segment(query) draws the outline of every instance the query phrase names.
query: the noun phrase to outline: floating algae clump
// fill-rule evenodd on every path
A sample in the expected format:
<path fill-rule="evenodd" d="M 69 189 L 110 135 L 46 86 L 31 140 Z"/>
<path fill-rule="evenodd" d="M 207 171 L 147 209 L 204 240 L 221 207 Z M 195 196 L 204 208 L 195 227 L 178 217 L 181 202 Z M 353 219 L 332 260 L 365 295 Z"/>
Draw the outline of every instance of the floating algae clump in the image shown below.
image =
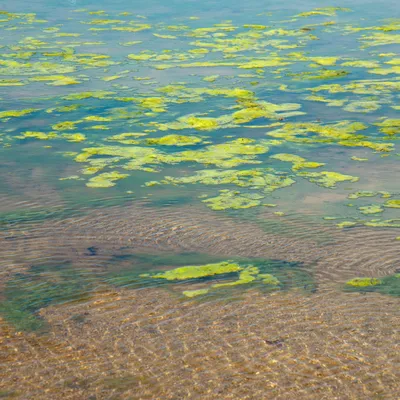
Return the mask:
<path fill-rule="evenodd" d="M 388 143 L 376 143 L 366 140 L 366 136 L 355 133 L 358 131 L 368 129 L 365 124 L 358 122 L 343 121 L 335 124 L 322 125 L 315 123 L 288 123 L 284 124 L 278 129 L 267 132 L 267 135 L 280 139 L 284 139 L 287 141 L 298 143 L 333 143 L 348 147 L 367 147 L 380 152 L 387 152 L 392 150 L 394 144 Z M 311 134 L 316 134 L 316 136 Z"/>
<path fill-rule="evenodd" d="M 351 199 L 357 199 L 363 197 L 374 197 L 380 195 L 381 195 L 382 198 L 390 198 L 391 196 L 392 195 L 388 192 L 382 191 L 375 192 L 371 191 L 357 191 L 359 192 L 352 193 L 348 195 L 348 198 Z"/>
<path fill-rule="evenodd" d="M 86 136 L 82 134 L 78 133 L 74 134 L 63 134 L 62 137 L 66 138 L 68 142 L 73 142 L 77 143 L 82 142 L 86 140 Z"/>
<path fill-rule="evenodd" d="M 24 110 L 16 110 L 4 111 L 0 112 L 0 118 L 21 117 L 22 116 L 23 116 L 33 113 L 33 112 L 38 110 L 34 109 L 26 109 Z"/>
<path fill-rule="evenodd" d="M 335 188 L 337 183 L 346 181 L 355 182 L 359 180 L 359 178 L 353 176 L 341 174 L 336 172 L 323 171 L 321 172 L 299 172 L 298 175 L 307 178 L 311 182 L 316 183 L 321 186 L 329 188 Z"/>
<path fill-rule="evenodd" d="M 231 273 L 240 271 L 244 268 L 235 263 L 225 262 L 220 262 L 220 263 L 201 265 L 203 266 L 189 266 L 177 268 L 172 270 L 166 271 L 164 273 L 153 275 L 152 278 L 160 279 L 173 280 L 182 280 L 202 278 L 211 276 Z"/>
<path fill-rule="evenodd" d="M 170 161 L 170 158 L 162 153 L 153 148 L 148 148 L 136 146 L 123 147 L 117 146 L 106 146 L 100 147 L 84 148 L 82 153 L 78 154 L 75 158 L 75 161 L 80 162 L 89 162 L 90 166 L 99 170 L 111 163 L 117 162 L 121 160 L 129 160 L 129 162 L 122 167 L 128 170 L 142 170 L 150 172 L 154 172 L 153 168 L 149 167 L 149 165 L 158 165 L 165 161 L 166 162 Z M 110 156 L 107 158 L 95 158 L 98 156 Z"/>
<path fill-rule="evenodd" d="M 70 121 L 66 121 L 54 125 L 51 127 L 55 130 L 72 130 L 76 128 L 75 122 Z"/>
<path fill-rule="evenodd" d="M 292 169 L 294 171 L 295 171 L 306 168 L 317 168 L 325 165 L 324 163 L 312 162 L 308 161 L 300 156 L 283 153 L 279 154 L 277 154 L 270 157 L 278 160 L 290 162 L 293 164 Z"/>
<path fill-rule="evenodd" d="M 220 167 L 229 168 L 248 163 L 251 164 L 257 164 L 261 162 L 255 159 L 257 155 L 267 153 L 269 150 L 267 143 L 257 143 L 252 139 L 240 138 L 229 142 L 208 146 L 204 149 L 200 150 L 189 150 L 178 153 L 174 153 L 173 157 L 175 158 L 176 162 L 182 162 L 187 161 L 205 164 L 212 164 Z"/>
<path fill-rule="evenodd" d="M 243 209 L 255 207 L 261 204 L 260 200 L 264 198 L 264 196 L 257 194 L 252 193 L 248 194 L 242 194 L 238 191 L 220 190 L 220 194 L 218 196 L 204 200 L 202 201 L 209 207 L 214 210 L 239 209 Z"/>
<path fill-rule="evenodd" d="M 297 15 L 298 17 L 319 16 L 334 16 L 336 15 L 336 11 L 343 11 L 347 12 L 352 11 L 348 8 L 336 7 L 327 7 L 323 8 L 316 8 L 311 11 L 305 12 L 303 12 Z"/>
<path fill-rule="evenodd" d="M 373 214 L 380 213 L 384 211 L 384 209 L 378 205 L 370 205 L 372 206 L 367 206 L 359 207 L 360 212 L 367 215 L 369 214 Z"/>
<path fill-rule="evenodd" d="M 17 138 L 22 139 L 27 139 L 32 138 L 40 140 L 47 140 L 52 139 L 57 137 L 57 134 L 53 132 L 51 132 L 47 134 L 43 132 L 29 131 L 27 131 L 23 133 L 22 136 L 18 136 Z"/>
<path fill-rule="evenodd" d="M 168 184 L 197 184 L 214 185 L 233 184 L 240 187 L 248 187 L 252 189 L 256 189 L 263 190 L 266 194 L 278 189 L 290 186 L 296 182 L 285 175 L 281 175 L 272 169 L 268 168 L 255 168 L 257 169 L 235 170 L 226 170 L 210 169 L 197 171 L 195 175 L 179 178 L 167 176 L 159 183 Z"/>
<path fill-rule="evenodd" d="M 311 60 L 316 63 L 320 65 L 326 66 L 330 66 L 335 65 L 338 59 L 338 57 L 311 57 Z"/>
<path fill-rule="evenodd" d="M 217 120 L 218 119 L 208 118 L 188 117 L 190 118 L 182 119 L 182 122 L 185 122 L 191 127 L 198 130 L 211 130 L 218 129 L 219 125 L 219 124 Z"/>
<path fill-rule="evenodd" d="M 97 176 L 90 179 L 86 186 L 93 188 L 106 188 L 110 187 L 115 186 L 115 181 L 122 179 L 123 179 L 129 176 L 128 174 L 122 174 L 118 172 L 114 171 L 113 172 L 109 172 L 103 173 Z"/>
<path fill-rule="evenodd" d="M 343 110 L 350 112 L 358 112 L 365 113 L 372 112 L 377 110 L 381 107 L 378 101 L 354 101 L 349 103 L 344 107 L 343 106 Z"/>
<path fill-rule="evenodd" d="M 378 279 L 374 278 L 354 278 L 354 279 L 347 281 L 346 284 L 347 285 L 355 287 L 365 287 L 374 286 L 382 284 L 382 281 Z"/>
<path fill-rule="evenodd" d="M 400 200 L 394 199 L 393 200 L 389 200 L 384 203 L 384 206 L 390 208 L 400 208 Z"/>
<path fill-rule="evenodd" d="M 240 124 L 247 123 L 255 119 L 262 118 L 276 119 L 302 115 L 304 114 L 304 112 L 298 111 L 301 107 L 301 105 L 296 103 L 291 103 L 277 104 L 271 103 L 264 101 L 243 101 L 241 105 L 245 107 L 240 110 L 233 113 L 232 115 L 234 122 Z"/>
<path fill-rule="evenodd" d="M 301 80 L 305 79 L 312 80 L 325 80 L 336 79 L 341 78 L 346 76 L 350 73 L 344 70 L 332 70 L 322 69 L 319 74 L 315 75 L 311 75 L 313 74 L 309 72 L 302 72 L 294 74 L 290 74 L 292 75 L 294 79 Z"/>
<path fill-rule="evenodd" d="M 383 133 L 387 135 L 394 135 L 400 133 L 400 119 L 386 119 L 383 121 L 378 123 L 374 123 L 381 128 L 379 130 Z"/>
<path fill-rule="evenodd" d="M 82 83 L 73 77 L 66 76 L 62 75 L 53 75 L 51 76 L 39 76 L 31 78 L 30 77 L 30 81 L 39 82 L 51 82 L 46 84 L 50 85 L 55 86 L 60 86 L 73 85 Z"/>
<path fill-rule="evenodd" d="M 185 146 L 194 145 L 202 142 L 201 138 L 194 136 L 189 136 L 170 134 L 172 135 L 168 135 L 158 138 L 152 138 L 144 139 L 144 142 L 149 145 L 156 145 L 177 146 Z"/>

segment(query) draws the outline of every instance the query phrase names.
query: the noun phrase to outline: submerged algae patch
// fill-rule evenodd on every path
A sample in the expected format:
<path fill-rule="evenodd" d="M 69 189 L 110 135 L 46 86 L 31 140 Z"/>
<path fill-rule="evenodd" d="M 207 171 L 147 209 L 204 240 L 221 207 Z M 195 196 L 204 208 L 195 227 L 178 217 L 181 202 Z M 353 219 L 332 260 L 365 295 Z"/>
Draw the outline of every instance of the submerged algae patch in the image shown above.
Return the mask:
<path fill-rule="evenodd" d="M 192 298 L 207 294 L 214 295 L 222 292 L 222 289 L 232 289 L 236 288 L 256 285 L 257 288 L 270 291 L 275 290 L 289 289 L 295 287 L 302 287 L 307 290 L 315 287 L 311 276 L 307 273 L 298 269 L 295 264 L 269 260 L 263 260 L 257 259 L 251 260 L 238 259 L 238 261 L 226 261 L 218 263 L 194 266 L 180 267 L 157 274 L 143 274 L 142 277 L 150 280 L 169 281 L 178 283 L 185 280 L 185 284 L 207 284 L 207 286 L 199 289 L 185 290 L 181 293 L 186 297 Z"/>
<path fill-rule="evenodd" d="M 400 296 L 400 273 L 395 274 L 379 278 L 355 278 L 347 282 L 344 289 L 347 291 L 366 292 L 376 292 L 385 295 Z"/>
<path fill-rule="evenodd" d="M 222 263 L 208 264 L 201 266 L 192 266 L 182 267 L 167 271 L 163 273 L 154 275 L 151 277 L 157 279 L 176 280 L 182 280 L 202 278 L 210 276 L 217 275 L 226 274 L 239 271 L 244 269 L 235 263 L 225 262 L 220 262 Z"/>

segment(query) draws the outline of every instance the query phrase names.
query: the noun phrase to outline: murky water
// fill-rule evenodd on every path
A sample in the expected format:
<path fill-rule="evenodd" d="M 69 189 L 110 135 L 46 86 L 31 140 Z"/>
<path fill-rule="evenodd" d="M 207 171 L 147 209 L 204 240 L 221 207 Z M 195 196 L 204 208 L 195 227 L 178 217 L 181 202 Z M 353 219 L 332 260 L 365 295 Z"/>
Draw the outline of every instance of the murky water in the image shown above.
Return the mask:
<path fill-rule="evenodd" d="M 83 1 L 18 1 L 0 4 L 0 51 L 0 398 L 19 399 L 397 399 L 400 391 L 399 312 L 400 278 L 400 204 L 399 35 L 398 2 L 388 0 L 380 3 L 363 1 L 330 3 L 307 1 L 284 4 L 254 1 L 233 5 L 229 1 L 171 2 Z"/>

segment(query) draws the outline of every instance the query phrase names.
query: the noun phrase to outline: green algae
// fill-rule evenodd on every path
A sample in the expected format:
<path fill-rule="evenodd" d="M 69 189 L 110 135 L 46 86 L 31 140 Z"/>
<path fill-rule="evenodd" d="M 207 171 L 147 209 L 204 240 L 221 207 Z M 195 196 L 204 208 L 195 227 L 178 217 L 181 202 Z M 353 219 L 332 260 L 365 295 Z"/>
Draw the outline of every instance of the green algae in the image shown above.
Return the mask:
<path fill-rule="evenodd" d="M 400 200 L 396 199 L 392 199 L 394 200 L 389 200 L 384 203 L 384 207 L 391 208 L 400 208 Z"/>
<path fill-rule="evenodd" d="M 22 136 L 17 136 L 17 138 L 24 139 L 28 139 L 32 138 L 40 140 L 48 140 L 53 139 L 57 137 L 57 134 L 53 132 L 47 134 L 43 132 L 29 131 L 25 131 L 27 132 L 23 132 Z"/>
<path fill-rule="evenodd" d="M 301 13 L 296 16 L 300 17 L 319 16 L 335 16 L 338 10 L 339 11 L 347 12 L 352 11 L 348 8 L 338 7 L 325 7 L 323 8 L 316 8 L 310 11 L 304 12 Z"/>
<path fill-rule="evenodd" d="M 212 288 L 230 287 L 234 286 L 248 284 L 256 280 L 259 275 L 259 269 L 256 267 L 250 266 L 239 272 L 239 279 L 236 281 L 224 283 L 215 284 L 210 287 Z"/>
<path fill-rule="evenodd" d="M 57 131 L 70 130 L 74 130 L 76 127 L 76 122 L 70 121 L 65 121 L 53 125 L 52 128 L 53 129 Z"/>
<path fill-rule="evenodd" d="M 87 139 L 85 135 L 84 134 L 76 133 L 74 134 L 63 134 L 62 137 L 68 139 L 66 140 L 70 142 L 79 143 L 84 141 Z"/>
<path fill-rule="evenodd" d="M 379 278 L 356 278 L 348 281 L 345 287 L 345 291 L 358 292 L 375 292 L 384 295 L 396 296 L 396 297 L 400 296 L 400 274 L 394 274 Z"/>
<path fill-rule="evenodd" d="M 346 285 L 354 287 L 366 287 L 378 285 L 382 284 L 382 281 L 378 279 L 374 278 L 355 278 L 346 282 Z"/>
<path fill-rule="evenodd" d="M 106 188 L 114 186 L 116 181 L 123 179 L 129 176 L 128 174 L 122 174 L 116 171 L 112 172 L 108 172 L 100 174 L 90 179 L 86 184 L 87 187 L 94 188 Z"/>
<path fill-rule="evenodd" d="M 379 152 L 388 152 L 393 150 L 393 143 L 387 143 L 374 142 L 367 140 L 365 135 L 358 134 L 358 132 L 367 129 L 367 125 L 358 122 L 342 121 L 338 123 L 326 125 L 321 125 L 317 123 L 288 123 L 282 124 L 280 128 L 267 132 L 267 135 L 279 139 L 284 139 L 285 141 L 299 143 L 320 143 L 335 144 L 347 147 L 364 147 L 372 149 Z"/>
<path fill-rule="evenodd" d="M 379 130 L 383 133 L 390 136 L 395 135 L 400 133 L 400 119 L 389 119 L 387 118 L 382 121 L 383 122 L 375 123 L 375 125 L 380 127 Z"/>
<path fill-rule="evenodd" d="M 305 159 L 299 156 L 290 154 L 282 153 L 281 154 L 277 154 L 270 157 L 281 161 L 291 162 L 292 164 L 292 169 L 293 171 L 297 171 L 302 169 L 313 168 L 317 168 L 325 165 L 324 163 L 312 162 L 308 161 Z"/>
<path fill-rule="evenodd" d="M 253 193 L 243 193 L 243 194 L 238 191 L 220 190 L 220 194 L 218 196 L 202 200 L 206 205 L 212 209 L 217 211 L 229 209 L 245 209 L 255 207 L 261 204 L 260 200 L 264 198 L 262 195 Z"/>
<path fill-rule="evenodd" d="M 144 142 L 149 145 L 155 145 L 176 146 L 190 146 L 198 144 L 204 141 L 200 138 L 195 136 L 189 136 L 170 134 L 172 135 L 168 135 L 158 138 L 152 138 L 144 139 Z"/>
<path fill-rule="evenodd" d="M 218 275 L 222 275 L 240 271 L 244 268 L 235 263 L 225 262 L 220 262 L 220 263 L 201 265 L 203 266 L 190 266 L 182 267 L 167 271 L 163 273 L 157 274 L 151 277 L 155 279 L 178 280 L 196 279 Z"/>
<path fill-rule="evenodd" d="M 197 290 L 183 291 L 182 294 L 187 297 L 191 298 L 206 294 L 209 292 L 209 289 L 201 289 Z"/>
<path fill-rule="evenodd" d="M 266 193 L 270 193 L 276 190 L 290 186 L 296 182 L 285 174 L 282 174 L 272 169 L 268 169 L 254 168 L 255 169 L 229 170 L 210 169 L 197 171 L 194 175 L 179 178 L 167 176 L 159 183 L 166 184 L 196 184 L 200 183 L 206 185 L 225 185 L 232 184 L 236 186 L 260 190 Z"/>
<path fill-rule="evenodd" d="M 378 32 L 380 33 L 375 33 L 368 35 L 363 35 L 360 39 L 363 43 L 363 48 L 379 46 L 387 45 L 398 44 L 400 43 L 400 34 L 394 34 L 386 33 Z"/>
<path fill-rule="evenodd" d="M 350 112 L 360 112 L 364 113 L 373 112 L 379 109 L 381 106 L 378 101 L 354 101 L 346 104 L 343 108 L 343 110 Z"/>
<path fill-rule="evenodd" d="M 19 110 L 1 111 L 0 114 L 0 118 L 9 118 L 13 117 L 15 118 L 25 116 L 37 111 L 36 109 L 26 109 L 24 110 Z"/>
<path fill-rule="evenodd" d="M 307 172 L 303 171 L 298 173 L 298 176 L 305 177 L 311 182 L 327 188 L 335 188 L 337 183 L 348 181 L 349 182 L 357 182 L 360 178 L 335 172 L 326 171 L 318 172 Z"/>
<path fill-rule="evenodd" d="M 141 274 L 143 278 L 154 280 L 154 279 L 174 282 L 185 281 L 190 281 L 197 284 L 201 282 L 208 285 L 199 289 L 190 290 L 186 290 L 181 293 L 186 297 L 191 298 L 207 294 L 215 295 L 221 292 L 221 289 L 232 289 L 239 287 L 255 286 L 261 289 L 274 290 L 288 289 L 294 287 L 302 287 L 304 284 L 304 289 L 308 289 L 314 287 L 312 280 L 308 274 L 295 268 L 292 264 L 258 259 L 250 260 L 239 259 L 237 262 L 231 261 L 226 261 L 218 263 L 195 266 L 180 267 L 157 274 Z M 237 279 L 231 280 L 235 275 Z"/>
<path fill-rule="evenodd" d="M 333 172 L 306 172 L 301 170 L 321 167 L 327 162 L 315 162 L 289 153 L 331 145 L 350 148 L 364 147 L 377 152 L 389 153 L 396 148 L 397 120 L 389 116 L 372 124 L 379 127 L 379 132 L 371 132 L 362 114 L 374 112 L 384 107 L 394 107 L 395 95 L 400 86 L 398 79 L 385 76 L 397 73 L 399 62 L 395 53 L 362 53 L 362 59 L 307 51 L 308 41 L 315 41 L 319 32 L 335 33 L 332 20 L 299 28 L 284 20 L 282 26 L 269 27 L 269 22 L 235 24 L 226 21 L 212 26 L 192 26 L 190 20 L 184 25 L 148 24 L 120 18 L 125 14 L 105 16 L 101 11 L 92 13 L 101 17 L 81 22 L 95 28 L 88 33 L 110 35 L 113 31 L 130 33 L 146 30 L 158 43 L 165 42 L 166 48 L 139 50 L 130 55 L 125 52 L 117 59 L 107 54 L 85 53 L 74 48 L 86 45 L 94 46 L 103 42 L 59 41 L 61 37 L 76 37 L 82 34 L 60 32 L 60 28 L 47 25 L 39 30 L 40 35 L 31 35 L 19 38 L 17 43 L 4 49 L 0 62 L 0 73 L 18 75 L 20 79 L 2 80 L 5 85 L 35 84 L 39 82 L 60 86 L 60 94 L 54 97 L 55 101 L 79 101 L 79 105 L 58 105 L 45 111 L 54 116 L 59 112 L 74 112 L 80 106 L 88 117 L 62 122 L 53 119 L 48 125 L 56 132 L 40 127 L 16 136 L 1 133 L 2 146 L 10 146 L 14 138 L 46 140 L 55 138 L 78 144 L 86 140 L 90 144 L 76 155 L 75 162 L 85 163 L 80 173 L 90 175 L 117 167 L 129 171 L 159 172 L 171 165 L 177 165 L 189 175 L 182 178 L 163 177 L 146 183 L 147 187 L 166 184 L 197 184 L 217 185 L 231 184 L 265 193 L 294 184 L 295 174 L 329 189 L 344 181 L 354 182 L 358 178 Z M 203 73 L 197 74 L 198 80 L 179 73 L 178 83 L 171 73 L 171 79 L 150 80 L 153 89 L 142 88 L 131 94 L 128 86 L 113 84 L 114 80 L 141 66 L 159 69 L 156 74 L 168 73 L 169 68 L 217 68 L 202 80 Z M 316 115 L 305 116 L 299 103 L 291 102 L 303 89 L 292 82 L 297 78 L 309 80 L 311 95 L 305 99 L 343 108 L 357 121 L 326 122 L 323 111 L 321 121 L 310 122 Z M 346 33 L 367 32 L 357 38 L 366 46 L 396 43 L 396 22 L 389 22 L 381 26 L 345 27 Z M 278 140 L 267 141 L 242 138 L 222 143 L 217 134 L 225 130 L 236 138 L 236 130 L 248 128 L 262 129 L 263 119 L 281 121 L 296 116 L 294 123 L 267 121 L 267 135 Z M 71 94 L 62 87 L 90 80 L 93 76 L 80 73 L 92 68 L 99 68 L 103 91 L 84 92 Z M 294 173 L 290 176 L 265 168 L 248 168 L 252 163 L 263 167 L 272 160 L 290 162 Z M 349 11 L 338 7 L 327 7 L 301 13 L 297 17 L 334 16 L 339 11 Z M 343 78 L 343 84 L 334 83 L 316 86 L 319 79 Z M 6 20 L 37 21 L 35 17 L 7 15 Z M 275 104 L 275 88 L 283 92 L 287 103 Z M 373 79 L 360 78 L 358 68 L 365 68 L 375 75 Z M 275 156 L 265 159 L 272 146 L 283 146 Z M 199 166 L 222 169 L 209 171 L 210 175 L 195 169 Z M 102 100 L 102 116 L 97 115 L 95 100 Z M 90 130 L 87 136 L 74 131 L 80 123 L 86 124 L 78 130 Z M 256 78 L 260 85 L 253 88 L 246 78 Z M 104 121 L 108 124 L 86 126 L 89 121 Z M 198 136 L 192 130 L 209 133 L 208 138 Z M 120 65 L 128 64 L 131 71 L 120 71 Z M 117 142 L 120 146 L 103 146 L 103 142 Z M 122 42 L 129 45 L 144 43 L 144 41 Z M 1 113 L 4 122 L 13 115 Z M 168 50 L 168 40 L 174 40 L 172 50 Z M 183 130 L 182 135 L 169 134 L 175 130 Z M 241 174 L 232 169 L 244 165 Z M 206 87 L 195 87 L 199 79 Z M 246 68 L 250 74 L 236 74 Z M 131 130 L 144 133 L 117 133 Z M 167 131 L 168 135 L 160 136 L 158 131 Z M 358 209 L 365 214 L 373 209 Z M 355 161 L 368 160 L 352 156 Z M 88 181 L 96 184 L 96 176 Z M 195 147 L 182 150 L 185 145 Z"/>
<path fill-rule="evenodd" d="M 356 156 L 352 156 L 351 159 L 355 161 L 364 162 L 368 161 L 370 159 L 366 158 L 361 158 Z"/>
<path fill-rule="evenodd" d="M 367 206 L 359 207 L 360 212 L 367 215 L 370 214 L 374 214 L 381 213 L 385 210 L 383 208 L 378 205 L 369 205 L 371 206 Z"/>
<path fill-rule="evenodd" d="M 374 197 L 379 195 L 383 198 L 387 198 L 391 197 L 391 194 L 389 192 L 383 191 L 357 191 L 359 192 L 352 193 L 348 195 L 348 198 L 351 199 L 356 199 L 364 197 Z"/>
<path fill-rule="evenodd" d="M 363 68 L 377 68 L 380 66 L 379 62 L 375 61 L 365 60 L 357 60 L 353 61 L 350 61 L 342 63 L 341 66 L 347 67 L 346 66 L 350 67 Z"/>
<path fill-rule="evenodd" d="M 400 221 L 399 219 L 395 219 L 385 220 L 374 219 L 374 220 L 367 221 L 363 221 L 363 224 L 368 227 L 387 228 L 400 228 Z"/>
<path fill-rule="evenodd" d="M 323 69 L 319 71 L 319 74 L 314 74 L 310 72 L 303 72 L 295 74 L 291 74 L 294 78 L 304 80 L 302 79 L 315 80 L 328 80 L 341 78 L 346 77 L 349 73 L 348 71 L 344 70 L 333 70 Z"/>

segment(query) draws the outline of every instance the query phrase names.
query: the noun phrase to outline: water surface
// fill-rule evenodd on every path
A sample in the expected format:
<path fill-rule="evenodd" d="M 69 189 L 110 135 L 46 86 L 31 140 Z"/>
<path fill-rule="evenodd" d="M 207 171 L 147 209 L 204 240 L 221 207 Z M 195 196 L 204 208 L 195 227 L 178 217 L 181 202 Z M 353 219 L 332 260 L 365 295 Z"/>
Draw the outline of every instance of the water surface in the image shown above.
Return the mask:
<path fill-rule="evenodd" d="M 236 6 L 226 1 L 184 2 L 34 1 L 29 3 L 18 1 L 2 5 L 0 16 L 0 197 L 0 318 L 1 358 L 0 397 L 54 399 L 259 399 L 395 399 L 399 391 L 400 197 L 399 175 L 399 26 L 397 2 L 356 1 L 351 4 L 307 1 L 284 4 L 251 1 Z"/>

